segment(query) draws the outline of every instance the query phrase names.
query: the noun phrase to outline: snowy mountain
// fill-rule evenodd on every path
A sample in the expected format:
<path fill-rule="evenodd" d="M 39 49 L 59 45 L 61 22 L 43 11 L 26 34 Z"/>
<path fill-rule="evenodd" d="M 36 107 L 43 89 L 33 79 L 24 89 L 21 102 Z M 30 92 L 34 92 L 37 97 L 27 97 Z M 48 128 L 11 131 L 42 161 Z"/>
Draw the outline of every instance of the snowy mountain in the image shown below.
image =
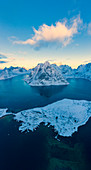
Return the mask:
<path fill-rule="evenodd" d="M 12 66 L 8 68 L 5 67 L 0 73 L 0 80 L 2 80 L 14 77 L 21 74 L 26 74 L 27 72 L 28 71 L 24 68 L 18 67 L 12 67 Z"/>
<path fill-rule="evenodd" d="M 78 66 L 78 67 L 75 72 L 75 77 L 78 78 L 84 78 L 90 80 L 91 80 L 91 63 L 87 63 L 89 64 L 83 65 Z"/>
<path fill-rule="evenodd" d="M 61 72 L 64 77 L 68 76 L 67 77 L 70 75 L 70 77 L 73 76 L 74 72 L 74 71 L 70 66 L 66 65 L 63 65 L 59 66 Z"/>
<path fill-rule="evenodd" d="M 35 68 L 32 69 L 30 73 L 28 78 L 25 79 L 25 80 L 29 85 L 34 86 L 43 86 L 58 85 L 67 85 L 68 83 L 63 77 L 60 71 L 59 71 L 55 68 L 47 61 L 48 62 L 38 64 Z"/>
<path fill-rule="evenodd" d="M 89 63 L 87 64 L 78 66 L 78 68 L 77 69 L 73 69 L 69 66 L 67 65 L 63 65 L 59 66 L 61 72 L 63 76 L 63 77 L 68 78 L 82 78 L 86 79 L 91 80 L 91 63 Z"/>
<path fill-rule="evenodd" d="M 64 79 L 71 78 L 82 78 L 87 79 L 91 81 L 91 63 L 90 63 L 83 65 L 78 66 L 78 68 L 76 69 L 72 69 L 70 66 L 66 65 L 62 65 L 58 66 L 55 64 L 51 64 L 48 62 L 38 64 L 35 68 L 27 70 L 24 68 L 19 67 L 15 67 L 5 68 L 2 70 L 0 70 L 0 80 L 11 78 L 21 74 L 29 74 L 29 75 L 25 80 L 27 83 L 33 86 L 38 86 L 55 85 L 61 85 L 68 84 L 68 82 Z"/>

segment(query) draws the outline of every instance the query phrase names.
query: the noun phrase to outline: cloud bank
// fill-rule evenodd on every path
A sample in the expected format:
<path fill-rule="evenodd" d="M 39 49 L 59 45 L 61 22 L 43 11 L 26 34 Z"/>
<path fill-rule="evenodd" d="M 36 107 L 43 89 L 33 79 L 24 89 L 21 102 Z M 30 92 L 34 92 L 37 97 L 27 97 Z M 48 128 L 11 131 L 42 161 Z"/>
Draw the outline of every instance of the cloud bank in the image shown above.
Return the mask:
<path fill-rule="evenodd" d="M 0 61 L 0 64 L 8 63 L 8 61 Z"/>
<path fill-rule="evenodd" d="M 69 24 L 66 19 L 64 22 L 59 22 L 59 21 L 55 23 L 55 25 L 51 24 L 53 25 L 49 26 L 45 24 L 41 25 L 37 31 L 35 28 L 33 28 L 34 34 L 31 38 L 24 41 L 14 41 L 13 43 L 17 44 L 21 44 L 25 45 L 28 44 L 35 47 L 39 47 L 43 46 L 48 43 L 56 43 L 60 44 L 59 43 L 63 46 L 64 46 L 68 45 L 71 41 L 74 35 L 78 33 L 79 27 L 79 26 L 82 22 L 81 18 L 80 20 L 80 15 L 79 15 L 75 18 L 70 20 Z"/>
<path fill-rule="evenodd" d="M 8 57 L 6 55 L 0 54 L 0 64 L 8 63 L 9 62 L 1 59 L 7 59 Z"/>
<path fill-rule="evenodd" d="M 7 59 L 7 56 L 6 56 L 2 54 L 0 54 L 0 59 Z"/>

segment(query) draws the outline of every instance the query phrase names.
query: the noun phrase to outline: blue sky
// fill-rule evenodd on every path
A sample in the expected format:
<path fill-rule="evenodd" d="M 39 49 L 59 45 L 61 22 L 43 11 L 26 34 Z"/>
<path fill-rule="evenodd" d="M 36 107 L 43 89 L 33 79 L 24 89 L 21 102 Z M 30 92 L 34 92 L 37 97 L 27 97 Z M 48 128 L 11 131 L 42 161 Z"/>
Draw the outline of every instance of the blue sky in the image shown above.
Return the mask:
<path fill-rule="evenodd" d="M 78 65 L 87 63 L 91 61 L 91 8 L 91 4 L 90 0 L 61 0 L 49 0 L 51 1 L 45 0 L 16 0 L 1 0 L 0 3 L 0 68 L 9 67 L 10 65 L 17 66 L 22 66 L 28 68 L 35 66 L 37 63 L 42 62 L 48 60 L 52 63 L 63 64 L 68 64 L 73 67 L 77 67 Z"/>

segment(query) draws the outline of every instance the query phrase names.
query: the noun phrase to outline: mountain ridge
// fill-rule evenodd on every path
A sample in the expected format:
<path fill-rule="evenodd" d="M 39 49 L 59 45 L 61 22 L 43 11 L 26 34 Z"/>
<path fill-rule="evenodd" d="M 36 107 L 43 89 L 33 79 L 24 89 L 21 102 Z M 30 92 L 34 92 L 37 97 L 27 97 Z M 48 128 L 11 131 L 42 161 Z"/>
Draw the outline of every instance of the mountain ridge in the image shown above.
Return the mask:
<path fill-rule="evenodd" d="M 27 72 L 27 70 L 25 68 L 21 67 L 14 67 L 12 66 L 8 68 L 6 66 L 2 71 L 1 69 L 0 76 L 0 80 L 2 80 L 12 78 L 19 75 L 24 74 L 28 73 Z"/>
<path fill-rule="evenodd" d="M 49 64 L 55 69 L 57 69 L 55 70 L 61 73 L 64 78 L 64 79 L 73 78 L 83 78 L 91 81 L 91 63 L 87 63 L 89 64 L 82 64 L 77 67 L 77 69 L 72 69 L 72 67 L 68 65 L 62 65 L 58 66 L 55 64 Z M 2 80 L 10 78 L 17 76 L 21 74 L 28 74 L 32 72 L 30 71 L 32 71 L 38 66 L 39 68 L 40 64 L 42 68 L 43 64 L 44 63 L 39 63 L 36 67 L 28 70 L 24 69 L 26 68 L 20 67 L 14 67 L 12 66 L 8 68 L 6 66 L 2 71 L 0 68 L 0 80 Z"/>

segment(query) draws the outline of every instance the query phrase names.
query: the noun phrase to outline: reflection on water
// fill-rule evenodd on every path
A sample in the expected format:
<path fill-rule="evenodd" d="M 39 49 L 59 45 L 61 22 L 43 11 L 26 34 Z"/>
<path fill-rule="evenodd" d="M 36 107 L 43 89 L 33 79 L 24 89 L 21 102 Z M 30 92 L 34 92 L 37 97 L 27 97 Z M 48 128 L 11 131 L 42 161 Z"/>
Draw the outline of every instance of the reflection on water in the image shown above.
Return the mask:
<path fill-rule="evenodd" d="M 31 87 L 34 89 L 38 92 L 41 96 L 50 97 L 58 93 L 61 93 L 62 91 L 66 86 L 45 86 L 41 87 Z"/>
<path fill-rule="evenodd" d="M 19 76 L 12 79 L 1 81 L 0 82 L 0 107 L 4 108 L 8 107 L 11 111 L 15 112 L 19 112 L 18 111 L 32 108 L 46 106 L 44 105 L 50 104 L 59 100 L 66 98 L 70 99 L 85 100 L 91 100 L 91 82 L 87 80 L 81 79 L 69 79 L 69 85 L 65 86 L 58 86 L 40 87 L 32 87 L 30 86 L 23 80 L 24 76 Z"/>

